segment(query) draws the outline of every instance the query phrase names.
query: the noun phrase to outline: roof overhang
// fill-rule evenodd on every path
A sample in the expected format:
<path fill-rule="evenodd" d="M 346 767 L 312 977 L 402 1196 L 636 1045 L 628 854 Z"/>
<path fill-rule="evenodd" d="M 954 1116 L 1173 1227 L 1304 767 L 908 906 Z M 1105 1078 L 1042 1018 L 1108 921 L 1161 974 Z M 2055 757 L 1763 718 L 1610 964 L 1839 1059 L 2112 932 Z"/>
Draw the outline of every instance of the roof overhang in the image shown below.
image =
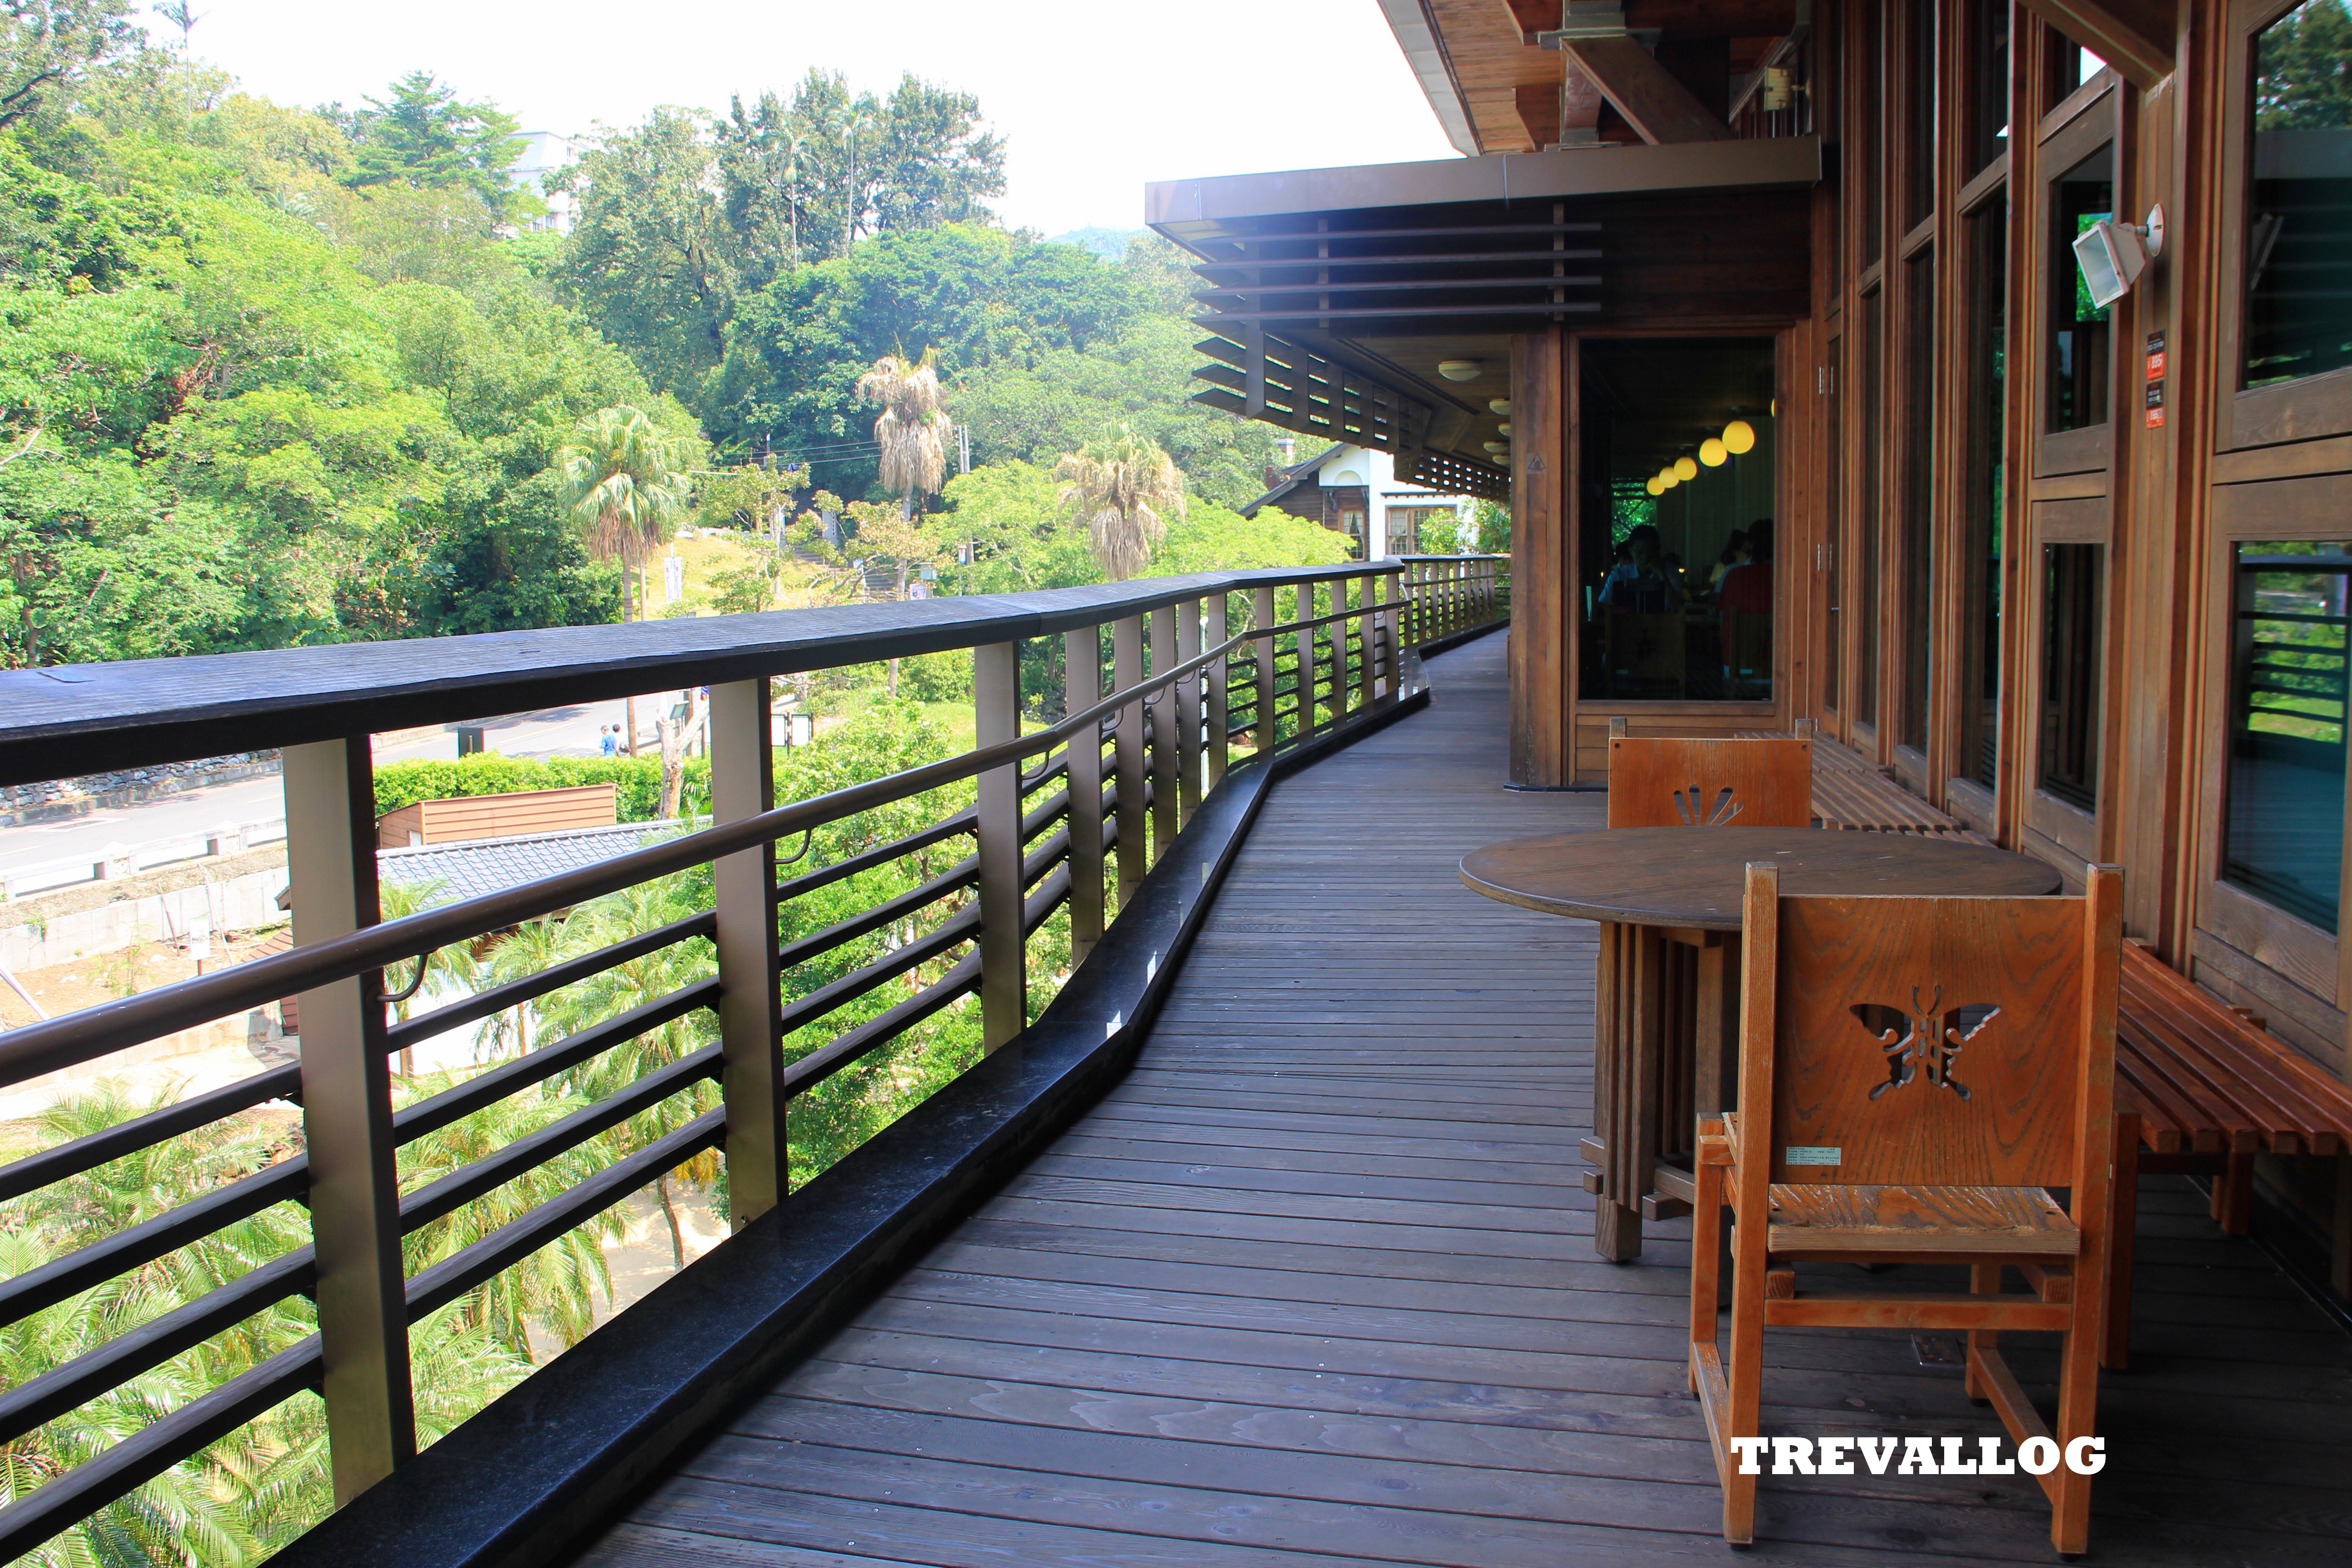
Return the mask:
<path fill-rule="evenodd" d="M 1395 452 L 1407 479 L 1451 491 L 1498 495 L 1508 487 L 1494 407 L 1511 395 L 1501 372 L 1512 335 L 1567 323 L 1766 330 L 1810 312 L 1810 190 L 1822 178 L 1821 143 L 1810 137 L 1591 148 L 1161 182 L 1147 186 L 1147 223 L 1199 258 L 1202 350 L 1213 363 L 1195 374 L 1213 384 L 1196 401 L 1323 437 Z M 1484 366 L 1470 385 L 1440 379 L 1435 367 L 1449 355 Z"/>

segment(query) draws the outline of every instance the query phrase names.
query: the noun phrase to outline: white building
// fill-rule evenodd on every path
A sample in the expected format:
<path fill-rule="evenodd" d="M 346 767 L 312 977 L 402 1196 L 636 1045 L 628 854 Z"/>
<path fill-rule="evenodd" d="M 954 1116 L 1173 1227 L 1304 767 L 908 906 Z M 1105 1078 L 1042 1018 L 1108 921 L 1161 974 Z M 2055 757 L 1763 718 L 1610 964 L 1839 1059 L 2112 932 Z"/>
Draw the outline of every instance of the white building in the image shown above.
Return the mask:
<path fill-rule="evenodd" d="M 550 176 L 576 161 L 581 145 L 578 139 L 549 132 L 520 132 L 514 140 L 522 144 L 523 152 L 507 172 L 509 188 L 528 188 L 545 204 L 548 211 L 521 226 L 530 230 L 570 234 L 575 220 L 578 197 L 573 192 L 549 193 L 545 184 Z"/>
<path fill-rule="evenodd" d="M 1465 549 L 1473 500 L 1449 495 L 1399 479 L 1391 454 L 1340 442 L 1277 470 L 1265 492 L 1241 509 L 1245 517 L 1268 505 L 1349 535 L 1357 559 L 1425 553 L 1453 553 Z"/>

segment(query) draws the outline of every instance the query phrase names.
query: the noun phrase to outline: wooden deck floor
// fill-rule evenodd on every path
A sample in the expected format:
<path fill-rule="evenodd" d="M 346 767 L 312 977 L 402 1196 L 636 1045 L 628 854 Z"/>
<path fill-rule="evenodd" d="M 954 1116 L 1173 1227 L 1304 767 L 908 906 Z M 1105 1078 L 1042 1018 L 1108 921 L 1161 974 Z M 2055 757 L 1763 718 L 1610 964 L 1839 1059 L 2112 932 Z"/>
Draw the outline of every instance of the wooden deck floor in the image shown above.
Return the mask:
<path fill-rule="evenodd" d="M 1455 860 L 1484 841 L 1601 822 L 1601 796 L 1504 792 L 1502 638 L 1491 637 L 1433 662 L 1437 705 L 1279 786 L 1129 1079 L 791 1377 L 625 1511 L 583 1559 L 600 1568 L 696 1563 L 1220 1568 L 1391 1563 L 1513 1568 L 1727 1563 L 1700 1415 L 1685 1390 L 1680 1328 L 1687 1221 L 1655 1227 L 1645 1257 L 1621 1268 L 1593 1258 L 1573 1141 L 1589 1125 L 1592 927 L 1497 905 L 1459 887 Z M 2173 1177 L 2150 1180 L 2143 1203 L 2137 1366 L 2102 1393 L 2112 1459 L 2098 1485 L 2093 1560 L 2124 1564 L 2339 1565 L 2352 1560 L 2352 1344 L 2248 1245 L 2221 1238 Z M 2031 1479 L 1766 1479 L 1755 1561 L 1832 1567 L 2051 1561 L 2045 1512 Z M 1964 1396 L 1957 1367 L 1921 1365 L 1906 1335 L 1775 1331 L 1767 1431 L 1991 1435 L 1999 1425 Z M 2053 1358 L 2014 1355 L 2030 1385 Z"/>

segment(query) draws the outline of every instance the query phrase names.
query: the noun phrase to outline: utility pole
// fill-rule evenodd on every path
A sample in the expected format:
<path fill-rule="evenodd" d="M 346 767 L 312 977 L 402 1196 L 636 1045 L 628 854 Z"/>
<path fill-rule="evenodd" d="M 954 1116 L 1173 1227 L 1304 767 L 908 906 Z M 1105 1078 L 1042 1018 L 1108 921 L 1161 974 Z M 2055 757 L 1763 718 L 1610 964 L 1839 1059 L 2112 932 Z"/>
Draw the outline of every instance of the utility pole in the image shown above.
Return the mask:
<path fill-rule="evenodd" d="M 960 473 L 968 475 L 971 471 L 969 426 L 960 423 L 955 426 L 959 448 Z"/>

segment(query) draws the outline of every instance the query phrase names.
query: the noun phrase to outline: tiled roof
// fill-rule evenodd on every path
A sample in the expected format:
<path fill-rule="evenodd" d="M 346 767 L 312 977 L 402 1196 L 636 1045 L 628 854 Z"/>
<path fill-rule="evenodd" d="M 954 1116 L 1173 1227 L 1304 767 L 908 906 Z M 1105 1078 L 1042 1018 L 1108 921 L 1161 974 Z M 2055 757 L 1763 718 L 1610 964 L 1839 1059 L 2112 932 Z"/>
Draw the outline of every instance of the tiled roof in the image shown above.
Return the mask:
<path fill-rule="evenodd" d="M 1267 490 L 1240 509 L 1240 516 L 1252 519 L 1259 509 L 1279 499 L 1295 488 L 1310 473 L 1318 468 L 1342 448 L 1345 443 L 1333 443 L 1319 453 L 1285 467 L 1281 471 L 1286 477 Z"/>
<path fill-rule="evenodd" d="M 594 865 L 637 849 L 694 825 L 676 820 L 626 824 L 382 849 L 378 851 L 379 880 L 385 886 L 433 885 L 423 900 L 423 908 L 492 893 L 561 873 Z"/>

